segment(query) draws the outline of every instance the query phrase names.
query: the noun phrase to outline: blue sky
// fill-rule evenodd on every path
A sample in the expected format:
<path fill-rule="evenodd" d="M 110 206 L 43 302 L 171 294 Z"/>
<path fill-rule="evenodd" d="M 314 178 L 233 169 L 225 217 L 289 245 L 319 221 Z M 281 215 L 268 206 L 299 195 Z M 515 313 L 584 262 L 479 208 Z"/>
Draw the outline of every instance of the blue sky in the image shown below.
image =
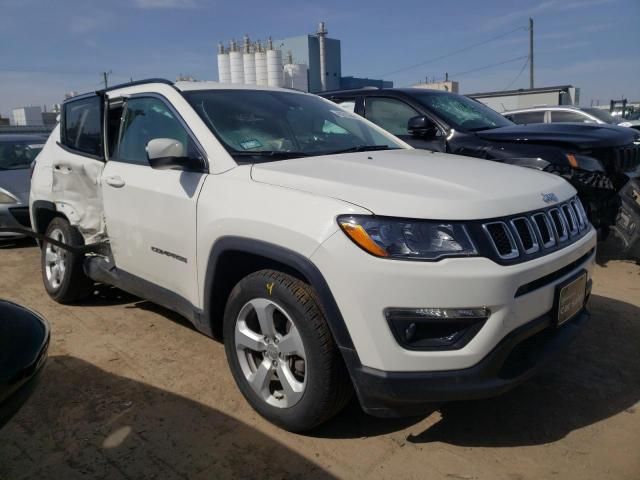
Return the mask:
<path fill-rule="evenodd" d="M 50 104 L 59 102 L 65 92 L 72 90 L 82 92 L 101 87 L 101 71 L 112 71 L 110 82 L 158 76 L 174 79 L 179 73 L 190 74 L 199 79 L 217 79 L 215 52 L 217 42 L 248 34 L 254 39 L 279 38 L 313 32 L 320 20 L 326 21 L 330 36 L 342 40 L 342 75 L 378 77 L 526 26 L 529 15 L 535 19 L 536 86 L 572 84 L 581 88 L 581 105 L 622 97 L 640 101 L 640 0 L 503 0 L 488 2 L 461 0 L 445 1 L 365 1 L 325 0 L 314 2 L 268 0 L 221 1 L 213 0 L 0 0 L 0 112 L 6 116 L 13 107 L 29 104 Z M 522 28 L 497 40 L 426 65 L 385 76 L 399 87 L 448 72 L 460 82 L 462 93 L 528 86 L 528 70 L 521 71 L 525 59 L 458 76 L 454 75 L 528 54 L 528 33 Z"/>

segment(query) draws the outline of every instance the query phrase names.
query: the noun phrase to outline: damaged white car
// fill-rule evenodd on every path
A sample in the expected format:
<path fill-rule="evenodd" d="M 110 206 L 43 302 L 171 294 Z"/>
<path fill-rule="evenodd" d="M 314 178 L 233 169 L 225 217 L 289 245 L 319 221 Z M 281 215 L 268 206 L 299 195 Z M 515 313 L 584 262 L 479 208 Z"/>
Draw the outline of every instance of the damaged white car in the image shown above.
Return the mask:
<path fill-rule="evenodd" d="M 261 415 L 289 430 L 300 431 L 312 428 L 337 413 L 355 392 L 365 412 L 381 416 L 419 414 L 430 402 L 477 398 L 499 394 L 530 377 L 551 355 L 572 340 L 586 319 L 597 237 L 572 186 L 560 176 L 466 157 L 416 150 L 366 120 L 316 96 L 290 90 L 199 82 L 151 80 L 114 87 L 68 100 L 63 104 L 61 120 L 38 157 L 32 181 L 29 211 L 35 232 L 42 235 L 42 273 L 47 292 L 58 302 L 73 302 L 89 295 L 95 282 L 113 285 L 181 313 L 206 335 L 223 339 L 231 371 L 243 395 Z"/>

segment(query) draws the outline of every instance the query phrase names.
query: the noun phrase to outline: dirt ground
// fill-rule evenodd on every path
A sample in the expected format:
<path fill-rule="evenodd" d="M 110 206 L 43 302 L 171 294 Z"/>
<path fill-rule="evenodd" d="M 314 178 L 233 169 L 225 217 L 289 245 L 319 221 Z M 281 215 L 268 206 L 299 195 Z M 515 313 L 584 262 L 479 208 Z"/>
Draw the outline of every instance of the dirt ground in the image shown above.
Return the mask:
<path fill-rule="evenodd" d="M 579 339 L 545 372 L 501 398 L 445 405 L 425 418 L 382 420 L 363 415 L 355 402 L 338 418 L 309 435 L 295 435 L 277 429 L 258 416 L 241 397 L 228 370 L 222 345 L 197 333 L 179 316 L 113 289 L 100 288 L 92 299 L 76 306 L 60 306 L 47 297 L 40 278 L 38 250 L 29 242 L 0 245 L 0 297 L 16 301 L 43 314 L 53 326 L 50 358 L 38 390 L 17 416 L 0 433 L 0 480 L 97 478 L 102 479 L 321 478 L 512 479 L 640 479 L 640 265 L 613 260 L 595 270 L 592 318 Z"/>

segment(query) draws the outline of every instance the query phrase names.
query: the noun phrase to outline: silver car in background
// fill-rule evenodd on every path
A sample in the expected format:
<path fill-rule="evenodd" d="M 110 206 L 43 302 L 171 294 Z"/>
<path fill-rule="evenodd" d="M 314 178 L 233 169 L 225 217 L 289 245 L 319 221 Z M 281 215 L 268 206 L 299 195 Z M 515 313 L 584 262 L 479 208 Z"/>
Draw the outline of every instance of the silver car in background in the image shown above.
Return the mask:
<path fill-rule="evenodd" d="M 585 108 L 581 108 L 567 105 L 561 106 L 543 106 L 518 109 L 501 112 L 503 116 L 518 124 L 549 123 L 589 123 L 628 126 L 630 125 L 621 125 L 621 122 L 626 122 L 624 118 L 612 116 L 608 111 L 602 109 L 589 107 Z"/>
<path fill-rule="evenodd" d="M 30 224 L 28 207 L 30 186 L 31 165 L 46 142 L 47 136 L 39 134 L 0 134 L 0 228 L 29 228 Z M 21 237 L 20 235 L 12 233 L 0 232 L 0 239 Z"/>

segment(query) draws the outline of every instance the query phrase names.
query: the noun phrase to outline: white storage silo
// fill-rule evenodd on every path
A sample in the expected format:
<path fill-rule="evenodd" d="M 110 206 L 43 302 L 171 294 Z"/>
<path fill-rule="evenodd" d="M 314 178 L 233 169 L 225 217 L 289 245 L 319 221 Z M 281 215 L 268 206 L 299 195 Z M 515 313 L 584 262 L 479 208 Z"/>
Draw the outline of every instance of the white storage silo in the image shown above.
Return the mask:
<path fill-rule="evenodd" d="M 238 84 L 244 84 L 244 73 L 243 56 L 242 52 L 236 50 L 229 53 L 231 79 L 231 83 Z"/>
<path fill-rule="evenodd" d="M 225 51 L 224 46 L 220 43 L 218 46 L 218 54 L 217 58 L 218 70 L 218 81 L 222 83 L 231 83 L 230 63 L 229 54 Z"/>
<path fill-rule="evenodd" d="M 284 67 L 284 87 L 292 88 L 303 91 L 308 91 L 308 73 L 307 75 L 308 68 L 306 64 L 286 64 Z"/>
<path fill-rule="evenodd" d="M 284 86 L 284 75 L 282 54 L 282 50 L 267 50 L 267 64 L 268 86 L 275 87 L 280 87 Z"/>
<path fill-rule="evenodd" d="M 268 84 L 267 58 L 267 54 L 259 49 L 259 50 L 255 52 L 255 66 L 256 84 L 259 86 L 267 86 Z"/>
<path fill-rule="evenodd" d="M 251 85 L 256 85 L 256 65 L 255 54 L 252 52 L 246 53 L 246 51 L 243 55 L 244 77 L 244 83 Z"/>

